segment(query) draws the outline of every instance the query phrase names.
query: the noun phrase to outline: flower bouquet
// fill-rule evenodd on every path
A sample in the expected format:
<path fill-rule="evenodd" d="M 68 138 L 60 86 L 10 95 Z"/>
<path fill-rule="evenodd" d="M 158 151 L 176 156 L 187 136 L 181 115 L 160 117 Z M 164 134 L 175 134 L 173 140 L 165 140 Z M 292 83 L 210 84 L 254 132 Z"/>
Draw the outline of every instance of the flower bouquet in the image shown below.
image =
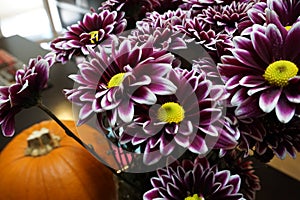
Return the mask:
<path fill-rule="evenodd" d="M 74 88 L 65 89 L 64 93 L 67 99 L 73 103 L 78 125 L 93 124 L 110 144 L 111 152 L 101 152 L 101 145 L 85 140 L 82 132 L 79 138 L 67 129 L 67 134 L 75 139 L 116 173 L 118 177 L 134 187 L 138 188 L 139 193 L 128 199 L 183 199 L 187 200 L 230 199 L 255 199 L 256 191 L 260 190 L 260 181 L 253 168 L 252 157 L 267 164 L 275 155 L 283 160 L 286 156 L 296 157 L 296 153 L 300 151 L 300 49 L 296 44 L 300 42 L 300 2 L 296 0 L 149 0 L 107 0 L 89 13 L 85 14 L 82 20 L 68 28 L 65 33 L 51 42 L 51 52 L 46 55 L 31 59 L 27 65 L 16 73 L 16 83 L 10 86 L 0 87 L 0 121 L 3 134 L 11 137 L 14 133 L 14 116 L 24 108 L 37 106 L 46 112 L 61 125 L 64 126 L 41 101 L 41 91 L 46 87 L 49 76 L 49 71 L 55 64 L 76 61 L 79 73 L 68 76 L 74 81 Z M 111 165 L 105 153 L 110 154 L 117 164 Z"/>

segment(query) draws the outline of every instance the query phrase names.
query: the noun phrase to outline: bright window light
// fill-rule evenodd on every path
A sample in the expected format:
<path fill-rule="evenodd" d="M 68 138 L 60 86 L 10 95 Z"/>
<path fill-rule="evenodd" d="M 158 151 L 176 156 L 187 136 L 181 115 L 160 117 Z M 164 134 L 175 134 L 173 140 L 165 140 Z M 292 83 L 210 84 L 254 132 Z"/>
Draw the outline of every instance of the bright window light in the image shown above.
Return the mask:
<path fill-rule="evenodd" d="M 49 21 L 47 17 L 47 14 L 45 10 L 41 8 L 42 9 L 29 10 L 31 11 L 21 13 L 19 14 L 1 19 L 1 30 L 4 37 L 8 37 L 14 35 L 19 35 L 25 37 L 33 37 L 33 38 L 38 36 L 41 37 L 41 35 L 45 38 L 51 38 L 51 31 Z"/>

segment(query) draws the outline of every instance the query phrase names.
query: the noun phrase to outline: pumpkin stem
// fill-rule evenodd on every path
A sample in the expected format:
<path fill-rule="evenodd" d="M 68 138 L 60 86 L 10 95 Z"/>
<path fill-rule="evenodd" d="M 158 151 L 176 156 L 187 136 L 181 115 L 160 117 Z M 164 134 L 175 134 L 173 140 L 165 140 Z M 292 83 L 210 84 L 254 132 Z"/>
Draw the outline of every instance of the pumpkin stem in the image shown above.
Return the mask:
<path fill-rule="evenodd" d="M 27 143 L 28 145 L 25 151 L 25 155 L 35 157 L 44 155 L 48 153 L 54 149 L 60 146 L 59 141 L 60 141 L 60 137 L 53 134 L 50 134 L 49 130 L 46 128 L 42 128 L 41 130 L 37 130 L 32 132 L 32 133 L 27 139 Z"/>
<path fill-rule="evenodd" d="M 61 120 L 60 120 L 55 116 L 56 115 L 52 113 L 51 110 L 47 109 L 49 108 L 47 107 L 43 104 L 41 103 L 43 102 L 39 102 L 37 106 L 39 108 L 49 115 L 58 125 L 63 128 L 66 134 L 72 138 L 82 146 L 83 146 L 85 149 L 87 145 L 82 142 L 84 141 L 82 141 L 67 127 L 63 124 Z"/>

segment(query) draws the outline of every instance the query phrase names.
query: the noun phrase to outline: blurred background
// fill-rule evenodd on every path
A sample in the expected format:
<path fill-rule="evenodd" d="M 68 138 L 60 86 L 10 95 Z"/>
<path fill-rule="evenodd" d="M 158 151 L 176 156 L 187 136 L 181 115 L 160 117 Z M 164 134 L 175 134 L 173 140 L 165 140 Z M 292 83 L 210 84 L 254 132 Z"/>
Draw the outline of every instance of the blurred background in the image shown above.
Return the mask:
<path fill-rule="evenodd" d="M 15 35 L 19 35 L 32 41 L 40 43 L 46 48 L 45 44 L 64 32 L 64 31 L 69 25 L 73 24 L 82 19 L 83 15 L 92 7 L 96 9 L 101 5 L 102 0 L 25 0 L 0 0 L 0 36 L 7 37 Z"/>

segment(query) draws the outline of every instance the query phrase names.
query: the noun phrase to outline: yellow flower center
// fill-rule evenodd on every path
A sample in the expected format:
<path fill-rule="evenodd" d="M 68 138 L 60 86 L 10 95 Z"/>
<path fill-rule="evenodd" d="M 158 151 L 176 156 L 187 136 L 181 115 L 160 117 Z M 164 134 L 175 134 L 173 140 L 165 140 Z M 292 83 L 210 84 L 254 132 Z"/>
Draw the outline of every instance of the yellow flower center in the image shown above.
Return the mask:
<path fill-rule="evenodd" d="M 296 76 L 298 72 L 298 69 L 296 65 L 292 62 L 285 60 L 280 60 L 274 62 L 267 67 L 263 76 L 271 85 L 282 87 L 288 85 L 288 81 L 292 78 Z"/>
<path fill-rule="evenodd" d="M 184 114 L 185 112 L 182 106 L 181 107 L 178 103 L 172 102 L 166 102 L 168 103 L 164 103 L 158 110 L 157 116 L 160 121 L 170 123 L 177 123 L 181 122 L 184 118 Z"/>
<path fill-rule="evenodd" d="M 291 26 L 285 26 L 285 29 L 288 31 L 293 27 Z"/>
<path fill-rule="evenodd" d="M 195 195 L 187 197 L 183 200 L 206 200 L 202 197 L 200 197 L 196 194 L 193 194 Z"/>
<path fill-rule="evenodd" d="M 107 85 L 107 88 L 110 88 L 118 86 L 122 83 L 125 73 L 119 73 L 115 75 L 110 79 L 110 80 Z"/>
<path fill-rule="evenodd" d="M 90 40 L 92 44 L 94 44 L 98 42 L 99 40 L 99 32 L 97 31 L 92 31 L 88 34 L 90 34 Z"/>

